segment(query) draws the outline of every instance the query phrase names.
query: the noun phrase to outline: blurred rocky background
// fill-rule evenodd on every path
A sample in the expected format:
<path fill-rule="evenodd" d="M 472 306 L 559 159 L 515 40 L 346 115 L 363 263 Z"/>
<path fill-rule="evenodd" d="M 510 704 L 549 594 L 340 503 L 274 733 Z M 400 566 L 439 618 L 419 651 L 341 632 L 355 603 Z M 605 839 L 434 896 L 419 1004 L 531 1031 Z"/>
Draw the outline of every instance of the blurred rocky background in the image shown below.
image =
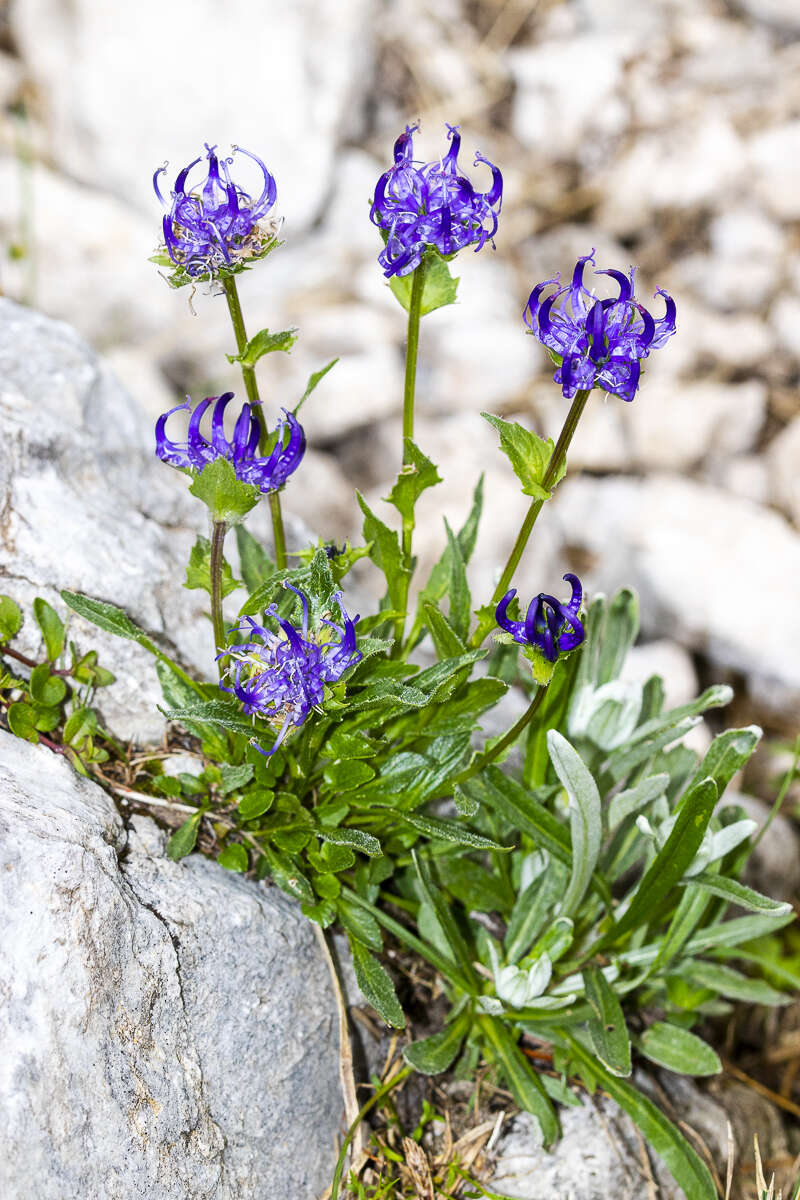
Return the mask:
<path fill-rule="evenodd" d="M 241 281 L 249 328 L 300 326 L 296 350 L 262 361 L 263 392 L 271 413 L 300 396 L 308 373 L 338 354 L 341 360 L 304 408 L 310 447 L 306 469 L 289 485 L 285 505 L 325 537 L 359 536 L 354 485 L 374 500 L 385 494 L 397 469 L 405 321 L 375 262 L 380 240 L 367 215 L 375 179 L 391 160 L 392 141 L 408 120 L 422 119 L 421 155 L 432 159 L 444 148 L 444 120 L 462 123 L 465 167 L 478 148 L 505 171 L 505 198 L 496 251 L 459 256 L 459 304 L 425 319 L 419 382 L 418 441 L 439 466 L 446 483 L 425 495 L 417 544 L 424 568 L 440 550 L 443 514 L 459 525 L 480 471 L 486 472 L 487 505 L 472 575 L 482 597 L 508 552 L 527 504 L 478 411 L 485 408 L 555 436 L 566 408 L 543 349 L 525 334 L 520 314 L 531 287 L 596 246 L 599 266 L 638 264 L 642 300 L 662 285 L 678 299 L 679 334 L 651 360 L 634 404 L 594 394 L 570 456 L 570 470 L 514 580 L 523 595 L 554 589 L 564 569 L 578 570 L 591 590 L 630 583 L 640 591 L 645 640 L 640 669 L 664 669 L 677 701 L 712 677 L 738 686 L 737 719 L 759 719 L 778 743 L 797 729 L 800 687 L 800 8 L 789 0 L 443 0 L 231 1 L 224 5 L 155 0 L 124 7 L 92 0 L 5 0 L 0 28 L 2 290 L 4 294 L 69 322 L 107 357 L 127 388 L 154 417 L 188 391 L 195 397 L 238 385 L 224 354 L 233 350 L 224 299 L 170 290 L 151 263 L 162 215 L 149 183 L 154 169 L 169 159 L 171 177 L 209 142 L 242 144 L 262 155 L 277 178 L 285 246 Z"/>
<path fill-rule="evenodd" d="M 325 538 L 359 537 L 356 485 L 376 504 L 398 471 L 405 321 L 376 264 L 380 240 L 367 215 L 375 181 L 391 160 L 392 141 L 407 123 L 421 117 L 420 154 L 429 160 L 443 151 L 446 121 L 462 124 L 464 167 L 477 149 L 503 168 L 506 192 L 496 252 L 461 253 L 459 304 L 425 318 L 418 390 L 418 440 L 446 480 L 424 497 L 416 543 L 424 571 L 441 549 L 443 513 L 457 527 L 467 514 L 476 479 L 486 472 L 486 509 L 472 573 L 477 598 L 487 596 L 528 506 L 479 411 L 486 409 L 555 437 L 566 410 L 545 352 L 525 333 L 520 314 L 532 286 L 596 247 L 599 266 L 638 264 L 641 299 L 662 285 L 678 300 L 679 333 L 650 361 L 634 404 L 594 394 L 570 455 L 570 473 L 545 513 L 515 581 L 523 596 L 558 589 L 563 570 L 578 570 L 590 592 L 632 583 L 642 596 L 643 638 L 629 669 L 666 675 L 669 699 L 678 704 L 711 680 L 732 682 L 738 698 L 721 720 L 762 723 L 768 736 L 743 787 L 749 811 L 763 817 L 800 722 L 800 11 L 797 0 L 364 0 L 226 0 L 143 0 L 128 6 L 100 0 L 0 0 L 0 287 L 5 296 L 69 323 L 102 354 L 151 419 L 190 392 L 195 399 L 239 384 L 224 355 L 234 349 L 224 299 L 170 289 L 149 261 L 159 239 L 161 211 L 151 190 L 152 172 L 168 158 L 171 178 L 209 143 L 244 145 L 264 157 L 277 180 L 285 246 L 240 282 L 248 329 L 300 327 L 301 338 L 291 355 L 266 358 L 259 367 L 270 416 L 299 398 L 310 372 L 341 356 L 303 411 L 310 445 L 306 467 L 287 488 L 285 508 Z M 778 896 L 797 894 L 800 860 L 795 824 L 781 819 L 759 847 L 758 885 Z M 119 441 L 138 414 L 109 429 L 108 406 L 125 398 L 102 372 L 88 375 L 81 411 L 104 415 L 95 450 L 115 449 L 107 486 L 122 469 Z M 140 460 L 150 423 L 142 421 L 128 468 L 149 488 Z M 30 371 L 46 375 L 51 395 L 55 358 L 40 352 Z M 166 525 L 187 545 L 192 537 L 183 509 Z M 797 1031 L 787 1026 L 767 1031 L 776 1053 Z M 760 1061 L 764 1029 L 753 1036 L 753 1062 Z M 18 363 L 0 382 L 11 386 L 26 365 Z M 354 582 L 362 592 L 374 583 L 367 569 Z M 784 808 L 790 819 L 800 801 L 797 787 Z M 66 372 L 65 420 L 75 385 Z M 34 353 L 34 341 L 20 338 L 18 354 Z M 58 553 L 54 529 L 41 545 Z M 47 438 L 29 436 L 30 456 Z"/>

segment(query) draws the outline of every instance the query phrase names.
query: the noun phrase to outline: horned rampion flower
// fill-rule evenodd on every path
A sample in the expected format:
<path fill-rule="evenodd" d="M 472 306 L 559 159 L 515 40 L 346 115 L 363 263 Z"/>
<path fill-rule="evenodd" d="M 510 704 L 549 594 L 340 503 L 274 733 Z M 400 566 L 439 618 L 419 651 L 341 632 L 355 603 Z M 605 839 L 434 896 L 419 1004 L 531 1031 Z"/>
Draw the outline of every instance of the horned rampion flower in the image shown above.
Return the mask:
<path fill-rule="evenodd" d="M 153 185 L 158 199 L 167 210 L 163 218 L 164 243 L 170 259 L 179 270 L 179 284 L 181 272 L 191 279 L 214 278 L 224 273 L 242 269 L 247 262 L 264 256 L 275 243 L 274 230 L 260 224 L 274 205 L 277 193 L 274 179 L 261 159 L 249 151 L 233 146 L 234 154 L 245 155 L 256 163 L 263 177 L 260 195 L 255 200 L 231 177 L 230 168 L 234 162 L 234 156 L 218 158 L 216 147 L 205 144 L 207 171 L 205 176 L 190 184 L 189 177 L 204 158 L 199 157 L 178 173 L 169 201 L 165 199 L 159 187 L 159 176 L 166 173 L 166 165 L 154 172 Z"/>
<path fill-rule="evenodd" d="M 355 626 L 360 617 L 349 618 L 342 604 L 341 592 L 332 597 L 341 612 L 342 625 L 325 616 L 317 630 L 309 631 L 309 603 L 303 592 L 287 583 L 283 584 L 300 598 L 303 612 L 301 629 L 297 629 L 289 620 L 280 617 L 274 604 L 265 611 L 277 621 L 282 633 L 277 634 L 249 617 L 242 618 L 234 630 L 247 638 L 238 645 L 228 645 L 217 657 L 230 659 L 219 687 L 239 698 L 247 715 L 255 714 L 268 720 L 278 733 L 271 748 L 256 747 L 267 757 L 279 747 L 290 730 L 303 724 L 311 711 L 323 702 L 325 685 L 337 682 L 348 668 L 358 663 L 362 656 L 356 647 Z M 323 625 L 338 635 L 339 640 L 325 640 L 329 637 Z"/>
<path fill-rule="evenodd" d="M 554 381 L 561 384 L 564 397 L 571 400 L 578 391 L 598 387 L 632 402 L 639 384 L 642 360 L 653 350 L 662 347 L 675 331 L 676 306 L 672 298 L 661 288 L 655 292 L 665 300 L 665 314 L 657 319 L 634 298 L 634 267 L 628 274 L 614 269 L 595 271 L 599 275 L 610 275 L 619 286 L 619 296 L 611 299 L 599 299 L 582 283 L 586 263 L 595 264 L 593 249 L 591 254 L 581 257 L 576 264 L 570 284 L 560 288 L 560 275 L 542 282 L 533 289 L 524 313 L 525 322 L 534 336 L 548 348 L 557 364 Z M 547 289 L 553 286 L 557 289 L 545 296 Z"/>
<path fill-rule="evenodd" d="M 582 600 L 582 585 L 575 574 L 568 573 L 563 578 L 572 586 L 572 595 L 568 603 L 562 603 L 549 594 L 541 593 L 531 601 L 524 621 L 513 620 L 507 616 L 508 609 L 516 593 L 516 589 L 509 590 L 496 607 L 495 617 L 499 626 L 513 636 L 513 640 L 524 646 L 534 646 L 541 650 L 550 663 L 555 663 L 559 654 L 575 649 L 584 641 L 585 635 L 584 627 L 578 616 Z"/>
<path fill-rule="evenodd" d="M 232 438 L 228 440 L 224 431 L 224 413 L 234 394 L 228 391 L 219 397 L 208 397 L 193 406 L 190 399 L 163 414 L 156 423 L 156 456 L 173 466 L 199 472 L 209 463 L 218 458 L 226 458 L 233 466 L 239 481 L 258 487 L 265 494 L 280 489 L 298 467 L 304 455 L 306 442 L 302 426 L 292 413 L 284 409 L 285 419 L 278 422 L 275 432 L 276 440 L 269 456 L 258 456 L 260 428 L 251 403 L 244 403 L 235 424 Z M 191 411 L 186 443 L 171 442 L 166 435 L 166 423 L 173 414 L 183 410 Z M 206 439 L 200 432 L 200 424 L 206 412 L 212 404 L 211 439 Z M 288 439 L 284 445 L 284 434 L 288 427 Z"/>
<path fill-rule="evenodd" d="M 378 259 L 387 277 L 407 275 L 418 266 L 426 249 L 432 247 L 445 257 L 473 244 L 477 253 L 497 232 L 503 185 L 501 171 L 480 154 L 476 153 L 475 164 L 484 163 L 492 171 L 492 184 L 486 193 L 478 193 L 467 178 L 459 173 L 457 160 L 461 142 L 458 126 L 447 125 L 450 147 L 444 158 L 425 164 L 413 159 L 413 136 L 419 125 L 407 126 L 394 145 L 394 165 L 378 179 L 369 218 L 386 235 L 386 244 Z"/>

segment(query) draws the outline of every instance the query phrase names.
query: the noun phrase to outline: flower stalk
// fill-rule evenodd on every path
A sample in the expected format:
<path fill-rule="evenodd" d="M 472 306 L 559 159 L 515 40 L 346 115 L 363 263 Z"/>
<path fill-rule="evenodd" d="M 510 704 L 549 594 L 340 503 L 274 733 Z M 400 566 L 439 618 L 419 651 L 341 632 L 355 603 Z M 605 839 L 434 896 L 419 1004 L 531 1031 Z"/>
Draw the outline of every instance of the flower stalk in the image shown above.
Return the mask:
<path fill-rule="evenodd" d="M 246 348 L 248 340 L 235 277 L 226 275 L 222 280 L 237 347 L 238 354 L 242 355 Z M 241 362 L 241 371 L 247 397 L 251 404 L 260 430 L 259 447 L 262 454 L 266 451 L 268 430 L 261 406 L 254 367 Z M 287 564 L 285 535 L 279 493 L 276 491 L 270 494 L 269 499 L 272 522 L 276 564 L 279 570 L 285 569 Z"/>
<path fill-rule="evenodd" d="M 222 608 L 222 577 L 224 540 L 227 532 L 227 524 L 222 521 L 213 521 L 210 556 L 210 585 L 211 614 L 215 651 L 215 655 L 225 647 L 225 635 Z M 222 661 L 218 660 L 220 678 L 224 669 Z"/>
<path fill-rule="evenodd" d="M 450 788 L 460 785 L 473 777 L 492 763 L 510 746 L 517 740 L 536 714 L 544 699 L 549 685 L 545 685 L 538 688 L 531 703 L 516 723 L 492 747 L 476 757 L 473 762 L 451 781 Z"/>
<path fill-rule="evenodd" d="M 412 289 L 409 305 L 404 390 L 403 419 L 403 464 L 407 465 L 408 459 L 406 439 L 414 440 L 414 413 L 416 380 L 421 313 L 426 269 L 426 261 L 424 257 L 413 273 Z"/>
<path fill-rule="evenodd" d="M 589 397 L 591 389 L 578 391 L 575 396 L 553 451 L 542 481 L 542 487 L 549 492 L 553 487 Z M 533 499 L 492 597 L 492 604 L 497 604 L 507 592 L 509 584 L 522 556 L 536 521 L 544 503 L 543 499 Z"/>

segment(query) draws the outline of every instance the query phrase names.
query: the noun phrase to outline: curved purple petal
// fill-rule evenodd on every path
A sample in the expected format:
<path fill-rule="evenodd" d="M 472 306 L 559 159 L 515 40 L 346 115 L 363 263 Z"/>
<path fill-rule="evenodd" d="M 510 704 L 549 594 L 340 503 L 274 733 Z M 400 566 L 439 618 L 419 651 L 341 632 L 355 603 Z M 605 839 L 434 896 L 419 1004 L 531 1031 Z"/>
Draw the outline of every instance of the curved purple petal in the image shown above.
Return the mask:
<path fill-rule="evenodd" d="M 632 298 L 633 292 L 633 286 L 632 279 L 623 272 L 613 268 L 611 269 L 596 269 L 594 274 L 605 274 L 611 276 L 618 284 L 620 291 L 619 295 L 615 302 L 628 301 Z"/>
<path fill-rule="evenodd" d="M 503 178 L 500 169 L 489 160 L 483 156 L 480 152 L 476 152 L 476 156 L 474 162 L 476 166 L 481 163 L 487 165 L 490 169 L 492 173 L 492 183 L 488 191 L 483 194 L 483 199 L 490 206 L 498 205 L 498 212 L 502 202 L 503 184 Z"/>
<path fill-rule="evenodd" d="M 186 468 L 191 466 L 186 447 L 173 442 L 167 438 L 165 430 L 166 424 L 170 416 L 179 411 L 186 410 L 191 410 L 191 404 L 188 400 L 172 408 L 158 418 L 155 431 L 156 449 L 155 453 L 159 459 L 177 467 Z"/>
<path fill-rule="evenodd" d="M 578 614 L 582 603 L 583 593 L 583 589 L 580 579 L 573 573 L 567 572 L 562 578 L 571 585 L 572 593 L 570 600 L 564 607 L 574 616 Z"/>
<path fill-rule="evenodd" d="M 497 605 L 495 612 L 495 619 L 500 628 L 512 634 L 517 641 L 525 638 L 525 622 L 517 621 L 507 617 L 508 608 L 516 594 L 516 588 L 511 588 Z"/>
<path fill-rule="evenodd" d="M 214 404 L 211 423 L 212 427 L 211 444 L 219 456 L 229 457 L 231 452 L 231 445 L 225 437 L 224 428 L 224 416 L 226 408 L 235 395 L 231 391 L 221 395 Z"/>

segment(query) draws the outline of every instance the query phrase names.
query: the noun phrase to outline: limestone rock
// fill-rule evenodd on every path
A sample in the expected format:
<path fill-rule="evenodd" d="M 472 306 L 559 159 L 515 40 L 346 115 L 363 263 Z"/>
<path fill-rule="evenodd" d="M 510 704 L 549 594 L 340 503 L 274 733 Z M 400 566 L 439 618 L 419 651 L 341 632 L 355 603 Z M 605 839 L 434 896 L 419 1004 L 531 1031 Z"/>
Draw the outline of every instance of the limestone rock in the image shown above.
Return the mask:
<path fill-rule="evenodd" d="M 240 144 L 262 156 L 277 179 L 280 209 L 296 228 L 310 224 L 328 190 L 336 145 L 358 131 L 361 103 L 370 74 L 368 68 L 373 0 L 354 0 L 347 4 L 254 4 L 249 0 L 198 9 L 187 0 L 167 5 L 151 0 L 120 10 L 113 20 L 91 0 L 80 0 L 66 8 L 54 0 L 18 0 L 11 7 L 12 30 L 22 58 L 47 107 L 50 149 L 59 166 L 80 180 L 128 198 L 158 220 L 157 202 L 151 192 L 151 173 L 168 157 L 175 172 L 203 152 L 203 143 Z M 142 67 L 164 55 L 177 54 L 180 68 L 147 71 L 146 85 Z M 239 61 L 244 53 L 256 69 L 243 69 Z"/>
<path fill-rule="evenodd" d="M 783 220 L 798 220 L 800 214 L 800 119 L 768 128 L 752 137 L 748 144 L 748 156 L 753 173 L 758 197 L 767 209 L 776 217 Z"/>
<path fill-rule="evenodd" d="M 674 476 L 653 474 L 645 479 L 567 479 L 557 492 L 554 505 L 566 544 L 589 554 L 593 567 L 584 574 L 585 585 L 609 591 L 623 579 L 640 593 L 643 629 L 654 636 L 667 636 L 706 655 L 716 668 L 744 672 L 753 696 L 774 711 L 792 712 L 800 701 L 800 616 L 795 600 L 795 582 L 800 572 L 800 536 L 781 516 L 719 489 Z M 754 613 L 769 611 L 770 621 L 756 621 Z"/>
<path fill-rule="evenodd" d="M 766 457 L 769 470 L 770 489 L 774 499 L 789 515 L 796 526 L 800 527 L 800 417 L 795 417 L 770 444 Z"/>
<path fill-rule="evenodd" d="M 6 451 L 0 471 L 4 533 L 0 557 L 1 587 L 29 613 L 33 597 L 39 593 L 64 612 L 58 589 L 81 591 L 123 607 L 145 630 L 174 640 L 185 663 L 207 671 L 210 644 L 199 593 L 183 590 L 184 566 L 194 535 L 191 522 L 202 532 L 202 512 L 193 512 L 184 479 L 154 458 L 151 425 L 96 356 L 69 327 L 0 300 L 0 428 Z M 69 627 L 81 651 L 94 647 L 118 681 L 98 699 L 105 721 L 122 737 L 159 738 L 164 724 L 155 707 L 161 696 L 150 656 L 135 643 L 114 638 L 74 616 Z M 29 652 L 38 647 L 38 630 L 29 616 L 20 648 Z M 174 527 L 168 530 L 159 523 L 165 519 Z"/>
<path fill-rule="evenodd" d="M 341 1115 L 337 1067 L 335 1005 L 325 964 L 319 955 L 310 925 L 283 894 L 230 873 L 198 855 L 174 864 L 163 854 L 164 836 L 149 818 L 135 818 L 128 836 L 110 798 L 50 752 L 0 732 L 0 867 L 4 932 L 0 963 L 0 1025 L 5 1049 L 0 1070 L 0 1191 L 6 1200 L 59 1200 L 71 1196 L 172 1200 L 190 1195 L 201 1200 L 310 1200 L 330 1182 Z"/>

